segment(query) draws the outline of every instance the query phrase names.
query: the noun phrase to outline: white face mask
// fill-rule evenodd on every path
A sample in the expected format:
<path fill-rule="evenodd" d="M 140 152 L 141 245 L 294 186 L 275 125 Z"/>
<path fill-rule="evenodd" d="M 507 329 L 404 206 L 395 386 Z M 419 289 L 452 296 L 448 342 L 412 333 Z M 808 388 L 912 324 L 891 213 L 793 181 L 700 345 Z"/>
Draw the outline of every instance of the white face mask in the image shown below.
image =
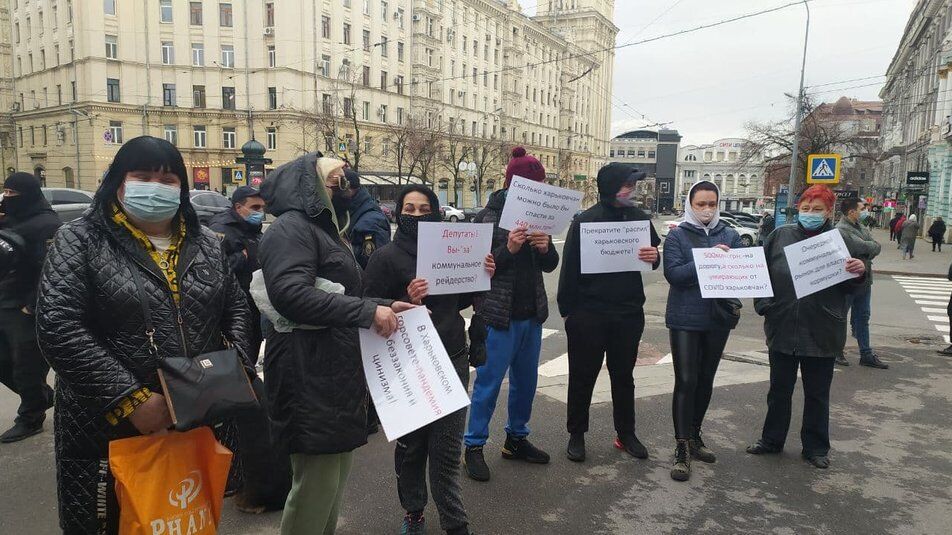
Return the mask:
<path fill-rule="evenodd" d="M 710 209 L 708 210 L 703 210 L 695 212 L 697 217 L 700 222 L 706 225 L 712 221 L 715 215 L 716 211 Z"/>

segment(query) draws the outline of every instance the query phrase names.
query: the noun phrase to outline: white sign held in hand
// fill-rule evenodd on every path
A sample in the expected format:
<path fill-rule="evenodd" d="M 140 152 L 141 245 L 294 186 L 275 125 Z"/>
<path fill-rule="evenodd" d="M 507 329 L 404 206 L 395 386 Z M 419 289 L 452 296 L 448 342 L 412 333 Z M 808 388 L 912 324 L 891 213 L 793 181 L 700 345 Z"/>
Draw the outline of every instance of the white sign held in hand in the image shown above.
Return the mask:
<path fill-rule="evenodd" d="M 469 399 L 425 307 L 417 307 L 397 314 L 398 328 L 391 337 L 385 338 L 368 329 L 359 329 L 359 335 L 363 366 L 368 387 L 381 423 L 388 440 L 392 441 L 469 405 Z"/>
<path fill-rule="evenodd" d="M 696 248 L 692 251 L 702 298 L 760 298 L 773 296 L 773 291 L 767 267 L 764 249 L 759 247 L 731 249 L 728 253 L 718 248 Z"/>
<path fill-rule="evenodd" d="M 802 298 L 858 276 L 845 271 L 845 263 L 851 256 L 839 231 L 835 229 L 784 247 L 785 254 L 793 282 L 797 298 Z"/>
<path fill-rule="evenodd" d="M 419 227 L 416 277 L 428 280 L 428 295 L 481 292 L 490 290 L 491 282 L 489 274 L 485 269 L 485 258 L 490 252 L 492 244 L 493 224 L 448 223 L 420 222 Z"/>
<path fill-rule="evenodd" d="M 531 231 L 538 231 L 548 235 L 560 234 L 566 230 L 580 207 L 583 193 L 534 181 L 518 176 L 514 176 L 508 191 L 504 208 L 498 225 L 503 229 L 512 230 L 523 227 Z"/>
<path fill-rule="evenodd" d="M 579 224 L 580 254 L 580 266 L 582 274 L 612 273 L 638 271 L 652 271 L 653 265 L 638 259 L 639 248 L 651 246 L 650 221 L 624 221 L 626 222 L 584 223 Z"/>

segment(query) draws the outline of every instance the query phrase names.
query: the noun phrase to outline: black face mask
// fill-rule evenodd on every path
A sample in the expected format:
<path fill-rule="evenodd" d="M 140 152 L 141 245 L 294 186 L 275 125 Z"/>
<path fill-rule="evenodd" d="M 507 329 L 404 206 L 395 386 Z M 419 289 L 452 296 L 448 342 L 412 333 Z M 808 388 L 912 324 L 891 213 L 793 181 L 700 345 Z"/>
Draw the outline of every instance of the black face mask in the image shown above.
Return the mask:
<path fill-rule="evenodd" d="M 416 239 L 418 235 L 419 222 L 429 222 L 438 221 L 438 219 L 434 219 L 432 214 L 417 216 L 410 215 L 401 213 L 398 218 L 397 224 L 400 231 L 409 237 Z"/>
<path fill-rule="evenodd" d="M 334 188 L 331 200 L 335 210 L 339 216 L 342 216 L 348 209 L 351 203 L 351 197 L 343 190 Z"/>
<path fill-rule="evenodd" d="M 19 195 L 20 196 L 4 196 L 2 201 L 0 201 L 0 213 L 15 217 L 16 217 L 22 212 L 26 205 L 23 196 Z"/>

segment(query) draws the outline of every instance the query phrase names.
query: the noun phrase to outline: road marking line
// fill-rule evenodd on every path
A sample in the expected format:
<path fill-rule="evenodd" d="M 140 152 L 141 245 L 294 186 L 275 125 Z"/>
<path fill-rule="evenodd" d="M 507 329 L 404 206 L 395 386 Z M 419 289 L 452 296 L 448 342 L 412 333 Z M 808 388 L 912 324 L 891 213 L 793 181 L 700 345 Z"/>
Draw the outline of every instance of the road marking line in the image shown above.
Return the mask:
<path fill-rule="evenodd" d="M 932 308 L 922 307 L 921 310 L 926 313 L 929 314 L 945 314 L 947 313 L 947 309 L 941 308 Z"/>
<path fill-rule="evenodd" d="M 915 300 L 915 303 L 919 305 L 943 306 L 945 306 L 949 303 L 943 301 L 921 300 Z"/>
<path fill-rule="evenodd" d="M 928 320 L 933 322 L 940 323 L 949 324 L 949 320 L 948 316 L 938 316 L 931 315 L 927 316 Z"/>
<path fill-rule="evenodd" d="M 914 299 L 936 299 L 940 297 L 947 297 L 950 295 L 948 294 L 944 295 L 946 296 L 938 295 L 934 295 L 914 294 L 910 294 L 908 295 Z"/>
<path fill-rule="evenodd" d="M 941 325 L 934 325 L 936 329 L 940 332 L 948 332 L 950 328 L 948 324 L 943 324 Z"/>
<path fill-rule="evenodd" d="M 560 356 L 546 362 L 539 366 L 538 371 L 539 375 L 550 378 L 568 375 L 569 371 L 568 353 L 565 353 Z"/>
<path fill-rule="evenodd" d="M 668 353 L 657 362 L 655 365 L 672 363 L 673 361 L 673 355 L 672 353 Z"/>

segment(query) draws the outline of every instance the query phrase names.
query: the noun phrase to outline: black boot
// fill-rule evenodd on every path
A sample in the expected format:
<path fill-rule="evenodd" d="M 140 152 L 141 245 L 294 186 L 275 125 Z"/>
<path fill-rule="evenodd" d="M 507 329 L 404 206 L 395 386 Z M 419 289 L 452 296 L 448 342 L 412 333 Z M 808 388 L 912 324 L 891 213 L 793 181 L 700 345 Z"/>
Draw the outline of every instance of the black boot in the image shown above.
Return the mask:
<path fill-rule="evenodd" d="M 873 353 L 869 355 L 861 357 L 860 361 L 860 365 L 879 369 L 889 369 L 889 365 L 882 362 L 877 355 Z"/>
<path fill-rule="evenodd" d="M 43 430 L 43 423 L 31 424 L 20 422 L 16 422 L 13 427 L 4 432 L 0 437 L 0 443 L 11 443 L 20 441 L 37 434 L 41 433 Z"/>
<path fill-rule="evenodd" d="M 704 443 L 701 437 L 700 430 L 696 430 L 694 438 L 691 439 L 689 443 L 691 456 L 695 459 L 705 463 L 712 463 L 716 462 L 716 456 Z"/>
<path fill-rule="evenodd" d="M 634 433 L 629 435 L 619 436 L 615 439 L 614 446 L 634 457 L 641 459 L 648 459 L 648 452 L 645 446 L 640 441 Z"/>
<path fill-rule="evenodd" d="M 507 434 L 507 438 L 504 446 L 502 450 L 502 457 L 509 460 L 521 460 L 535 464 L 547 464 L 550 460 L 550 456 L 542 450 L 536 447 L 524 437 L 513 437 Z"/>
<path fill-rule="evenodd" d="M 569 460 L 576 462 L 584 462 L 586 455 L 584 433 L 571 433 L 566 452 L 566 455 Z"/>
<path fill-rule="evenodd" d="M 684 440 L 678 439 L 674 457 L 674 464 L 671 470 L 670 475 L 673 480 L 680 481 L 685 481 L 689 480 L 691 473 L 691 460 L 689 452 L 690 446 L 688 440 Z"/>
<path fill-rule="evenodd" d="M 466 448 L 464 456 L 464 464 L 469 477 L 477 481 L 489 481 L 491 475 L 490 470 L 484 459 L 483 450 L 483 446 L 472 446 Z"/>
<path fill-rule="evenodd" d="M 835 360 L 835 364 L 840 366 L 844 366 L 845 367 L 850 366 L 850 362 L 845 358 L 844 354 L 841 353 L 836 356 Z"/>

